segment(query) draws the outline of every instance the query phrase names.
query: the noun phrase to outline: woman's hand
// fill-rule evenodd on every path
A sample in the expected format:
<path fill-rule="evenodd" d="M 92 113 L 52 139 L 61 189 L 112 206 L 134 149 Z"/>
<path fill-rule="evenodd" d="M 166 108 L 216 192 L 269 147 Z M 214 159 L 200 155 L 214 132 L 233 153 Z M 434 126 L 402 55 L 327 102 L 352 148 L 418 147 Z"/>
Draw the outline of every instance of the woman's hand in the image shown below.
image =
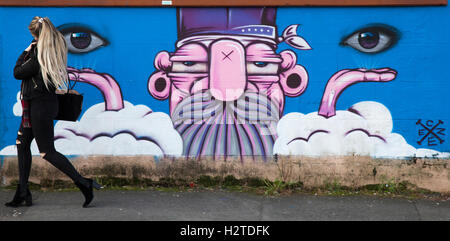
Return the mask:
<path fill-rule="evenodd" d="M 36 44 L 36 42 L 32 42 L 25 50 L 27 52 L 29 52 L 31 50 L 32 46 Z"/>
<path fill-rule="evenodd" d="M 80 95 L 81 94 L 77 91 L 72 89 L 73 90 L 69 90 L 69 93 L 76 94 L 76 95 Z"/>
<path fill-rule="evenodd" d="M 56 89 L 55 92 L 57 94 L 64 94 L 68 92 L 65 90 L 60 89 Z"/>

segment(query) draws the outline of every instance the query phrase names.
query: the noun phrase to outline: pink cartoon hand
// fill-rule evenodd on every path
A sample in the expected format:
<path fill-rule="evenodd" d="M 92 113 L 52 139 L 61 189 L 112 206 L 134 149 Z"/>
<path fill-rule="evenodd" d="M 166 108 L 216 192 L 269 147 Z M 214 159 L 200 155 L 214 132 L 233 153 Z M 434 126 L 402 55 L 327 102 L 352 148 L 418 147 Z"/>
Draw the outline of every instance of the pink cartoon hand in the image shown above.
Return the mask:
<path fill-rule="evenodd" d="M 111 76 L 107 74 L 98 73 L 91 69 L 85 68 L 80 70 L 70 67 L 67 68 L 70 80 L 84 82 L 92 85 L 99 89 L 104 97 L 105 103 L 105 109 L 109 111 L 116 111 L 124 108 L 124 104 L 120 87 L 116 80 Z"/>
<path fill-rule="evenodd" d="M 336 114 L 336 104 L 339 97 L 346 88 L 356 83 L 363 82 L 387 82 L 391 81 L 396 78 L 397 73 L 395 70 L 388 68 L 382 68 L 380 69 L 370 69 L 372 70 L 363 69 L 347 70 L 349 69 L 342 70 L 333 75 L 328 82 L 324 93 L 322 99 L 321 104 L 319 108 L 318 114 L 328 118 Z"/>

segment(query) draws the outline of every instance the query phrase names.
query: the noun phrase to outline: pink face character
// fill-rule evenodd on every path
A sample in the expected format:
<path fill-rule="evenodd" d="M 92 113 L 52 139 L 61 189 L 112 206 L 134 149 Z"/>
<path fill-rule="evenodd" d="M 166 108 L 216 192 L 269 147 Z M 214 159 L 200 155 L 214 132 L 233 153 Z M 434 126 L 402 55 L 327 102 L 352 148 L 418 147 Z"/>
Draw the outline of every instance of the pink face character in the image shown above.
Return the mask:
<path fill-rule="evenodd" d="M 184 153 L 189 156 L 211 155 L 216 156 L 241 155 L 239 156 L 272 155 L 272 147 L 276 137 L 275 131 L 277 122 L 283 113 L 285 96 L 295 97 L 301 95 L 306 89 L 308 82 L 308 74 L 302 66 L 297 64 L 296 54 L 290 50 L 285 50 L 280 53 L 275 52 L 276 44 L 270 41 L 250 37 L 234 36 L 202 36 L 204 37 L 180 42 L 174 54 L 163 51 L 157 54 L 154 63 L 156 70 L 150 77 L 148 83 L 148 89 L 152 96 L 161 100 L 170 98 L 170 113 L 175 126 L 183 138 L 184 142 Z"/>

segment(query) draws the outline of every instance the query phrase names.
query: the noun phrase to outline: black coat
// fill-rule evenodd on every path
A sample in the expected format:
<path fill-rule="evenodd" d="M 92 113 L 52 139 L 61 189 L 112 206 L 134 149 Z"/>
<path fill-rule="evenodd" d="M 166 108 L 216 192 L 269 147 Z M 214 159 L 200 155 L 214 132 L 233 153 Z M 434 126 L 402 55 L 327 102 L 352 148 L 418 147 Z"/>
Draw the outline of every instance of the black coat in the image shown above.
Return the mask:
<path fill-rule="evenodd" d="M 17 79 L 22 80 L 21 91 L 24 100 L 29 100 L 37 98 L 56 98 L 55 88 L 50 82 L 47 89 L 44 83 L 41 72 L 41 68 L 37 58 L 37 48 L 34 44 L 29 52 L 25 51 L 20 55 L 18 59 L 14 68 L 14 77 Z"/>

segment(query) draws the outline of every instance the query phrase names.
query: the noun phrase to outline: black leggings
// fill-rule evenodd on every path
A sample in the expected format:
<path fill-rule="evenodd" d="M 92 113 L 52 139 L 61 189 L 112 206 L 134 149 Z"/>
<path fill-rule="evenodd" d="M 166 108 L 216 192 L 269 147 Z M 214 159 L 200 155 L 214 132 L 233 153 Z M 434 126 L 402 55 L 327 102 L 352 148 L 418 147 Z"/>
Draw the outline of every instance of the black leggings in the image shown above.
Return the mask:
<path fill-rule="evenodd" d="M 33 139 L 35 138 L 39 151 L 44 159 L 71 178 L 74 182 L 79 181 L 82 177 L 67 158 L 56 150 L 54 146 L 54 131 L 53 118 L 57 115 L 58 103 L 56 96 L 55 98 L 41 99 L 34 99 L 29 102 L 31 128 L 24 128 L 21 123 L 19 130 L 16 143 L 18 152 L 19 174 L 19 183 L 22 187 L 26 187 L 29 177 L 31 169 L 32 156 L 30 147 Z"/>

